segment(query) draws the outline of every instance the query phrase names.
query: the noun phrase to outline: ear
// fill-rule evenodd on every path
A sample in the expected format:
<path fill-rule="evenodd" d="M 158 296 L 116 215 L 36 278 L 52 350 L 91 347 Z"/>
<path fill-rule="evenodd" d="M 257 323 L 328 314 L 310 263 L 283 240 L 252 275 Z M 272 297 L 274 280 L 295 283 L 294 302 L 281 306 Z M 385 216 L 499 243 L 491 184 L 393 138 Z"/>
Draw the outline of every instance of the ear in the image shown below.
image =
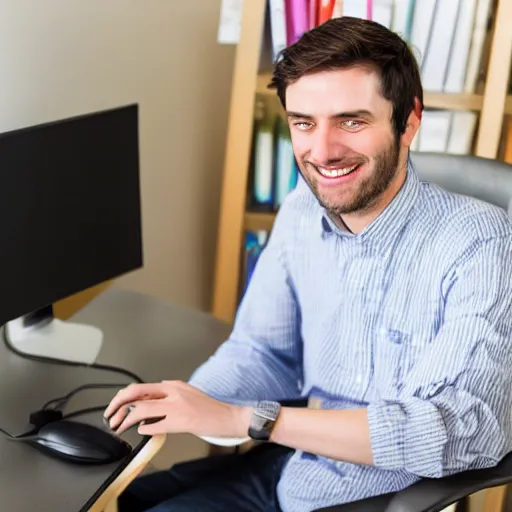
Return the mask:
<path fill-rule="evenodd" d="M 419 129 L 421 122 L 422 113 L 422 109 L 419 100 L 415 97 L 415 107 L 411 112 L 407 120 L 405 132 L 402 134 L 401 139 L 402 145 L 409 148 L 413 140 Z"/>

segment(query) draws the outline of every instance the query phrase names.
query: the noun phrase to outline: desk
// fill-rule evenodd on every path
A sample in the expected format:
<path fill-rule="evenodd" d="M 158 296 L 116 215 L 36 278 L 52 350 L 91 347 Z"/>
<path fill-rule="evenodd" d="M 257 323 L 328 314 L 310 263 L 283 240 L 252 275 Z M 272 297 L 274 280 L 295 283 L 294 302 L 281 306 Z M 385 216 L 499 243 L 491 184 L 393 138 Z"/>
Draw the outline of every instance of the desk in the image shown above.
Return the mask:
<path fill-rule="evenodd" d="M 197 366 L 207 359 L 229 334 L 229 326 L 204 313 L 178 307 L 139 293 L 111 288 L 97 297 L 70 320 L 95 325 L 103 330 L 104 340 L 97 362 L 130 369 L 146 381 L 173 379 L 186 380 Z M 2 509 L 12 512 L 25 512 L 36 510 L 47 512 L 80 512 L 88 510 L 98 496 L 98 490 L 108 484 L 119 469 L 119 464 L 93 467 L 74 465 L 48 457 L 32 447 L 0 437 L 0 495 L 3 501 Z M 89 368 L 79 368 L 35 362 L 19 357 L 8 350 L 2 342 L 0 346 L 0 426 L 12 433 L 19 434 L 29 429 L 28 418 L 30 412 L 39 409 L 47 400 L 61 396 L 84 383 L 128 383 L 128 379 L 120 375 Z M 66 412 L 107 403 L 115 390 L 85 391 L 72 400 Z M 142 439 L 135 431 L 126 434 L 126 440 L 137 445 Z M 97 424 L 101 424 L 101 413 L 79 418 Z"/>

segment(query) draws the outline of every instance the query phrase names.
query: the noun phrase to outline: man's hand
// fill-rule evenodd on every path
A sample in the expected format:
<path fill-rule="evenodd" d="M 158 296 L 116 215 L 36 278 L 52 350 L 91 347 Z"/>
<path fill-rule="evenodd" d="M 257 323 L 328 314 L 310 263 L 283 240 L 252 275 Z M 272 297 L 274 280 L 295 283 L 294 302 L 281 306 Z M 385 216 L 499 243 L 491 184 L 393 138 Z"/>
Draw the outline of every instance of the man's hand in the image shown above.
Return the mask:
<path fill-rule="evenodd" d="M 140 424 L 137 431 L 142 435 L 154 435 L 164 433 L 188 433 L 200 436 L 225 437 L 246 437 L 250 421 L 251 409 L 232 405 L 214 399 L 186 383 L 179 381 L 164 381 L 160 383 L 133 384 L 119 391 L 110 403 L 105 411 L 104 415 L 109 421 L 110 427 L 119 434 L 131 427 L 145 420 L 156 418 L 163 418 L 152 424 Z"/>

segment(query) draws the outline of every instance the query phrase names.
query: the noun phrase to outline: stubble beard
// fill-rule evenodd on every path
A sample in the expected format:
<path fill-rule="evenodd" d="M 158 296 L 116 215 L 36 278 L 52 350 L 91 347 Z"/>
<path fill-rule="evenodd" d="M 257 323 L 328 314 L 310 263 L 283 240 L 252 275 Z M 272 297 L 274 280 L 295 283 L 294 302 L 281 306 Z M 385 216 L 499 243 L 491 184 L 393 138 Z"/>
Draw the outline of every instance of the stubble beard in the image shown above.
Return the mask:
<path fill-rule="evenodd" d="M 302 171 L 302 174 L 308 184 L 322 207 L 326 209 L 328 213 L 334 216 L 339 216 L 363 211 L 369 209 L 373 205 L 389 186 L 398 172 L 399 156 L 399 145 L 394 137 L 388 147 L 376 156 L 373 160 L 373 172 L 359 184 L 354 194 L 350 197 L 344 198 L 346 194 L 342 193 L 337 196 L 326 197 L 319 192 L 317 181 L 313 175 L 317 172 L 313 165 L 307 162 L 302 162 L 303 168 L 308 168 L 307 172 Z M 364 156 L 365 165 L 370 160 Z"/>

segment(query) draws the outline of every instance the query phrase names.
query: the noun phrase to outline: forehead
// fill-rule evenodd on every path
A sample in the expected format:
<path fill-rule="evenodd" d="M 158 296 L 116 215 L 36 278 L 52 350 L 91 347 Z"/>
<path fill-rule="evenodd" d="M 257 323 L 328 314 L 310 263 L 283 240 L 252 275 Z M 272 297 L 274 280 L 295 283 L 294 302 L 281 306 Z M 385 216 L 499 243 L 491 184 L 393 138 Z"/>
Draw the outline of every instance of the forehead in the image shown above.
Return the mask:
<path fill-rule="evenodd" d="M 392 107 L 391 103 L 382 96 L 380 88 L 380 80 L 378 74 L 372 69 L 365 67 L 352 67 L 329 71 L 323 71 L 303 76 L 298 80 L 287 87 L 286 92 L 286 106 L 287 110 L 311 115 L 326 116 L 337 114 L 341 112 L 350 111 L 361 109 L 369 110 L 377 116 L 381 115 L 389 117 Z"/>

